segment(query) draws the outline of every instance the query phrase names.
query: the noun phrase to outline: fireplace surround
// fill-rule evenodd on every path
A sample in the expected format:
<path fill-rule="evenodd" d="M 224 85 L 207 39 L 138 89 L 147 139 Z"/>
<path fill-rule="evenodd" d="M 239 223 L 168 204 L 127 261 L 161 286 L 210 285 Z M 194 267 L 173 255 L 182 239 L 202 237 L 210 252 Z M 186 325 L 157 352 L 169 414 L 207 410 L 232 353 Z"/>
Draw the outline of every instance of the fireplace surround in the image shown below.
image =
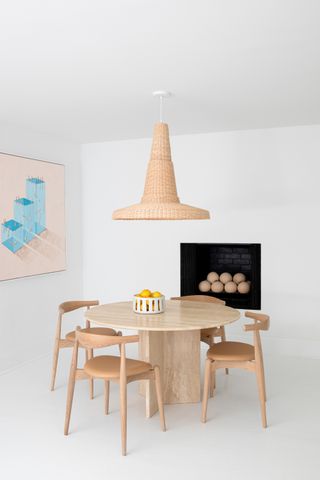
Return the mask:
<path fill-rule="evenodd" d="M 235 308 L 259 310 L 261 307 L 261 244 L 235 243 L 180 243 L 180 249 L 181 287 L 180 292 L 181 296 L 201 294 L 212 296 L 225 300 L 227 305 Z M 199 291 L 199 283 L 207 278 L 208 272 L 217 272 L 220 276 L 224 271 L 233 275 L 237 273 L 243 273 L 250 282 L 250 291 L 245 294 L 220 292 L 222 293 L 204 292 Z"/>

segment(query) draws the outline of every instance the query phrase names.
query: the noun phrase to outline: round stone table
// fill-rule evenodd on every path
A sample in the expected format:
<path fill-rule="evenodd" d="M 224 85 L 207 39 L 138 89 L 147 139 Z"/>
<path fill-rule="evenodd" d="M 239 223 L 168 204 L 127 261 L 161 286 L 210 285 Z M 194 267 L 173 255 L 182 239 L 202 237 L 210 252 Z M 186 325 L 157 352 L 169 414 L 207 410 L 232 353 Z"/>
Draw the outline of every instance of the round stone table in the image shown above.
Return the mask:
<path fill-rule="evenodd" d="M 92 308 L 85 313 L 86 319 L 93 323 L 118 329 L 138 330 L 140 339 L 139 345 L 140 359 L 149 362 L 153 365 L 159 365 L 161 371 L 164 402 L 167 404 L 200 402 L 200 333 L 201 329 L 217 327 L 231 323 L 240 318 L 240 312 L 235 309 L 218 304 L 173 300 L 167 300 L 165 313 L 151 315 L 139 314 L 133 312 L 132 302 L 123 302 L 101 305 Z M 141 381 L 140 391 L 146 398 L 146 416 L 151 416 L 158 410 L 153 382 L 147 381 Z"/>

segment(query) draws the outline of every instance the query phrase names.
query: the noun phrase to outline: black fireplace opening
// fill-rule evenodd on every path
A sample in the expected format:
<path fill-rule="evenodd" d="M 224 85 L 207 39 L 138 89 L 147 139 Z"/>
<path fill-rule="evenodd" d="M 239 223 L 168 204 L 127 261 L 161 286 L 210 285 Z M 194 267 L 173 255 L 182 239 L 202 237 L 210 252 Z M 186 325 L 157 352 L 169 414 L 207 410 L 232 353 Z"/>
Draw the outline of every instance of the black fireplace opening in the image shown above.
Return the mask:
<path fill-rule="evenodd" d="M 254 309 L 259 310 L 261 307 L 261 244 L 235 243 L 180 243 L 181 288 L 180 295 L 205 295 L 214 296 L 224 300 L 228 306 L 243 309 Z M 225 291 L 219 292 L 205 291 L 200 291 L 199 284 L 205 280 L 210 272 L 216 272 L 219 276 L 224 273 L 229 273 L 233 280 L 235 274 L 240 273 L 244 275 L 246 284 L 242 286 L 246 293 L 240 293 L 237 291 L 230 293 Z M 228 286 L 232 291 L 234 285 Z M 208 284 L 203 284 L 206 290 Z M 248 292 L 245 291 L 249 288 Z"/>

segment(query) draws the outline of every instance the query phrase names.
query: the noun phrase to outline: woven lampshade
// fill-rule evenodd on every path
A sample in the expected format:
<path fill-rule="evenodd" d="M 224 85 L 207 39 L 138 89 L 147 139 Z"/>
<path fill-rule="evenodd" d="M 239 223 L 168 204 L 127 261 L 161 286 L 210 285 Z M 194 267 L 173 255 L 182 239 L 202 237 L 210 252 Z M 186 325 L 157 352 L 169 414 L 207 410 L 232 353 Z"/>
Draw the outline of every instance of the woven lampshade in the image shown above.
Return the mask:
<path fill-rule="evenodd" d="M 121 209 L 114 211 L 112 218 L 115 220 L 185 220 L 210 219 L 209 211 L 180 203 L 177 193 L 173 163 L 172 164 L 170 146 L 168 124 L 160 122 L 155 125 L 152 145 L 151 156 L 148 166 L 145 184 L 144 193 L 140 203 Z"/>

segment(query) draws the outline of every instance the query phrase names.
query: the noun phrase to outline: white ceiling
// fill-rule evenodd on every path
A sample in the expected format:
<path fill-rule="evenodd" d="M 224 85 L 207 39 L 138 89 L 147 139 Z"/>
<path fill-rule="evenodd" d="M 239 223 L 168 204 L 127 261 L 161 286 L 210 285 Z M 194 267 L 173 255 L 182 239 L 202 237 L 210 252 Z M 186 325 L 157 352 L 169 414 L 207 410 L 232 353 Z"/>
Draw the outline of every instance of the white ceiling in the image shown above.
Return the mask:
<path fill-rule="evenodd" d="M 169 89 L 175 96 L 165 103 L 166 118 L 174 134 L 320 123 L 320 0 L 10 0 L 1 4 L 0 25 L 0 121 L 63 137 L 80 143 L 150 136 L 158 113 L 157 103 L 150 93 L 157 89 Z"/>

